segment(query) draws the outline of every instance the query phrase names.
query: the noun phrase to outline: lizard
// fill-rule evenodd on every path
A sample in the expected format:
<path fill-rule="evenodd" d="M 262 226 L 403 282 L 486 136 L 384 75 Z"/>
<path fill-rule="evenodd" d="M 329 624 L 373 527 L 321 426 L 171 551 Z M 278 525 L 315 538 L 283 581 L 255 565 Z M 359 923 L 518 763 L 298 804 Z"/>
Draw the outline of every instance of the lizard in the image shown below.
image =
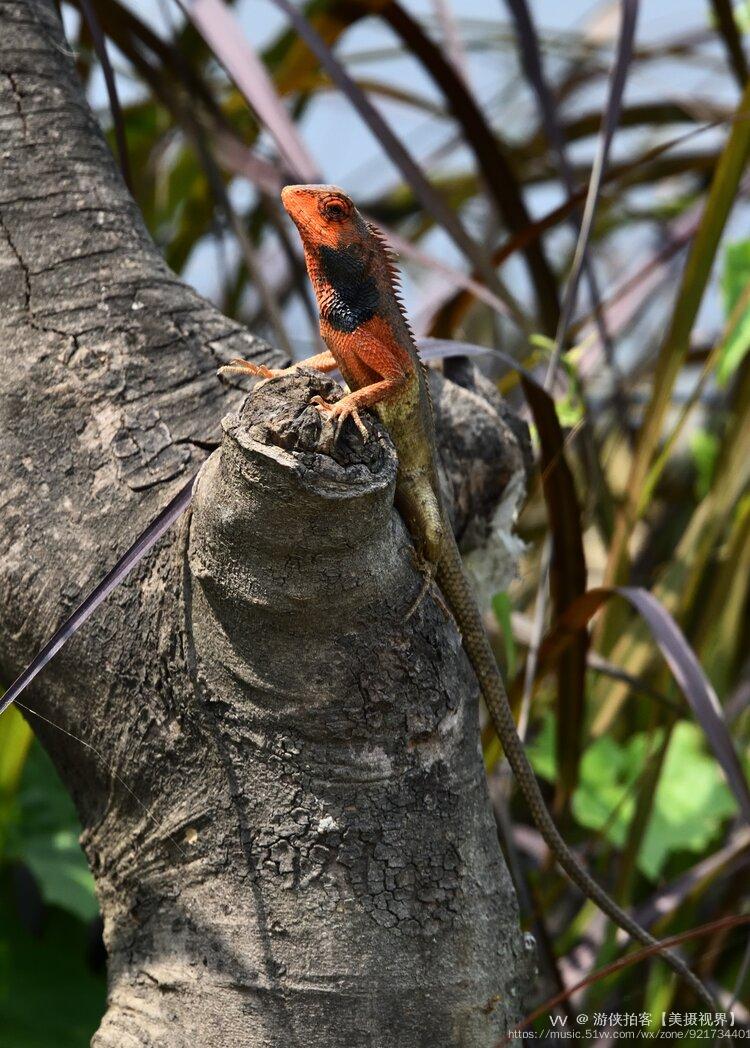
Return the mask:
<path fill-rule="evenodd" d="M 351 419 L 366 440 L 368 436 L 359 412 L 372 408 L 390 434 L 398 459 L 395 503 L 404 519 L 420 559 L 433 575 L 462 635 L 462 641 L 511 769 L 537 826 L 554 857 L 573 883 L 630 937 L 649 947 L 659 942 L 614 901 L 577 860 L 552 819 L 519 736 L 503 681 L 441 499 L 432 403 L 423 366 L 401 300 L 395 260 L 379 230 L 364 219 L 345 192 L 333 185 L 288 185 L 281 192 L 282 203 L 300 233 L 306 265 L 319 307 L 321 336 L 328 350 L 279 370 L 236 358 L 219 369 L 220 374 L 245 374 L 269 380 L 306 365 L 326 373 L 338 368 L 350 391 L 334 403 L 315 396 L 311 402 L 335 424 L 337 434 L 347 419 Z M 715 1002 L 703 984 L 677 955 L 665 948 L 659 952 L 676 973 L 714 1010 Z"/>

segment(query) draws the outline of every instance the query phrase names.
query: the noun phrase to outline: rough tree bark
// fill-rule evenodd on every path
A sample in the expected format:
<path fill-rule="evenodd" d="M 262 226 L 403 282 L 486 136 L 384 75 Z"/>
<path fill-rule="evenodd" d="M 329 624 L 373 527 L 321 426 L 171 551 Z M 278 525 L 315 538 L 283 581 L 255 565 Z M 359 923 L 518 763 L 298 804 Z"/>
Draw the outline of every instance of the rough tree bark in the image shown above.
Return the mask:
<path fill-rule="evenodd" d="M 477 690 L 453 622 L 430 592 L 405 620 L 420 585 L 402 523 L 392 508 L 395 460 L 389 440 L 374 421 L 366 445 L 352 432 L 332 451 L 308 397 L 331 384 L 312 373 L 269 385 L 247 400 L 215 378 L 217 364 L 235 355 L 278 362 L 275 351 L 220 314 L 169 272 L 146 233 L 81 93 L 52 0 L 0 0 L 0 343 L 2 347 L 0 443 L 0 674 L 11 679 L 70 608 L 194 470 L 205 461 L 194 509 L 53 664 L 29 696 L 33 724 L 75 800 L 105 922 L 109 985 L 108 1009 L 92 1044 L 100 1048 L 136 1046 L 491 1045 L 516 1016 L 528 966 L 511 886 L 497 846 L 477 744 Z M 449 493 L 459 531 L 486 518 L 523 462 L 518 439 L 490 401 L 434 376 Z M 207 457 L 224 414 L 222 450 Z"/>

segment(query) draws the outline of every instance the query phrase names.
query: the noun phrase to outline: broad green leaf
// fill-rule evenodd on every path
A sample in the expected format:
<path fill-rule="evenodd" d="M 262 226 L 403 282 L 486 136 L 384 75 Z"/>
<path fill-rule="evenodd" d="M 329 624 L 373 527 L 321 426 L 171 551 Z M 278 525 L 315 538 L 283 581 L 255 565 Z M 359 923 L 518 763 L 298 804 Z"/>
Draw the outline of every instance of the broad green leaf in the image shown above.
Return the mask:
<path fill-rule="evenodd" d="M 31 729 L 18 710 L 12 705 L 0 716 L 0 802 L 15 793 L 33 736 Z"/>
<path fill-rule="evenodd" d="M 701 853 L 717 835 L 724 821 L 736 813 L 735 802 L 715 761 L 706 754 L 702 732 L 696 725 L 681 721 L 676 727 L 669 745 L 656 793 L 653 814 L 645 835 L 639 859 L 639 867 L 648 877 L 657 878 L 670 852 L 684 850 Z"/>
<path fill-rule="evenodd" d="M 685 851 L 700 853 L 715 839 L 725 821 L 735 813 L 736 805 L 717 764 L 705 751 L 703 735 L 699 727 L 685 720 L 676 725 L 669 744 L 654 800 L 651 815 L 638 858 L 638 867 L 648 878 L 657 879 L 671 853 Z M 622 745 L 609 736 L 600 737 L 586 750 L 581 761 L 580 784 L 573 798 L 573 812 L 580 824 L 598 830 L 603 830 L 608 840 L 618 847 L 625 843 L 629 823 L 634 813 L 636 794 L 632 787 L 643 770 L 649 755 L 659 746 L 660 733 L 640 733 Z"/>
<path fill-rule="evenodd" d="M 722 279 L 722 289 L 725 314 L 729 317 L 750 283 L 750 238 L 727 245 L 724 268 Z M 717 365 L 717 380 L 720 385 L 725 385 L 739 365 L 750 348 L 750 307 L 747 307 L 736 321 L 733 331 L 727 339 L 720 359 Z"/>
<path fill-rule="evenodd" d="M 94 918 L 98 912 L 93 880 L 78 842 L 80 828 L 73 804 L 62 786 L 49 758 L 38 743 L 30 751 L 6 829 L 5 859 L 22 862 L 30 868 L 36 879 L 43 898 L 48 902 L 58 905 L 85 921 Z"/>
<path fill-rule="evenodd" d="M 626 745 L 622 746 L 609 736 L 603 736 L 586 749 L 581 760 L 579 786 L 574 795 L 572 806 L 574 815 L 580 824 L 597 829 L 606 828 L 606 837 L 617 846 L 625 845 L 628 826 L 634 813 L 635 801 L 632 785 L 642 771 L 647 753 L 644 735 L 632 737 Z M 657 737 L 653 737 L 651 745 L 656 747 L 659 741 Z"/>

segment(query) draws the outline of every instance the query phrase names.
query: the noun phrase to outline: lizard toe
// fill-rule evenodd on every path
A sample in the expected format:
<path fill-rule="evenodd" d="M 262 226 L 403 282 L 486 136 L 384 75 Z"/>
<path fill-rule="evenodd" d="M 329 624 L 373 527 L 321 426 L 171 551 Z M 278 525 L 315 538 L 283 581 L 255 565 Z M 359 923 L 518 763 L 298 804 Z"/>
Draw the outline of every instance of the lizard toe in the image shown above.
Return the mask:
<path fill-rule="evenodd" d="M 221 366 L 218 370 L 218 375 L 248 375 L 266 380 L 277 376 L 280 372 L 269 368 L 267 366 L 246 361 L 240 358 L 235 358 L 225 365 Z"/>
<path fill-rule="evenodd" d="M 321 415 L 334 415 L 335 405 L 327 401 L 320 395 L 315 395 L 309 402 L 311 405 L 316 407 Z"/>
<path fill-rule="evenodd" d="M 358 430 L 362 438 L 363 442 L 367 442 L 369 435 L 356 406 L 346 402 L 346 398 L 332 405 L 331 413 L 331 417 L 337 420 L 335 442 L 340 434 L 347 419 L 351 418 Z"/>
<path fill-rule="evenodd" d="M 349 413 L 357 428 L 362 438 L 363 442 L 367 442 L 369 438 L 369 433 L 361 418 L 359 413 L 356 407 L 353 407 Z"/>

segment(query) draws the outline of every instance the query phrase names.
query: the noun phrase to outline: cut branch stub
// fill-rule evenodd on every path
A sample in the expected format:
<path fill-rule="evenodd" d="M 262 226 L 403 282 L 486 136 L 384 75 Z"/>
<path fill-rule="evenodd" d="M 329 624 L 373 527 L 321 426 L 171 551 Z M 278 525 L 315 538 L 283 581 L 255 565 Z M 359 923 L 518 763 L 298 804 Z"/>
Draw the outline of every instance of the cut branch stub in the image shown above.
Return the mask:
<path fill-rule="evenodd" d="M 206 466 L 196 493 L 189 547 L 191 589 L 188 611 L 200 700 L 212 721 L 231 791 L 238 832 L 226 845 L 246 871 L 231 922 L 241 930 L 258 985 L 284 1002 L 284 1028 L 265 1030 L 242 1044 L 317 1044 L 492 1045 L 518 1013 L 515 984 L 527 971 L 513 891 L 498 849 L 477 742 L 477 690 L 453 622 L 429 592 L 407 620 L 421 583 L 405 528 L 392 506 L 397 462 L 387 434 L 369 417 L 366 444 L 348 423 L 335 446 L 309 399 L 316 394 L 335 399 L 335 384 L 309 371 L 258 387 L 239 413 L 225 419 L 223 446 Z"/>

